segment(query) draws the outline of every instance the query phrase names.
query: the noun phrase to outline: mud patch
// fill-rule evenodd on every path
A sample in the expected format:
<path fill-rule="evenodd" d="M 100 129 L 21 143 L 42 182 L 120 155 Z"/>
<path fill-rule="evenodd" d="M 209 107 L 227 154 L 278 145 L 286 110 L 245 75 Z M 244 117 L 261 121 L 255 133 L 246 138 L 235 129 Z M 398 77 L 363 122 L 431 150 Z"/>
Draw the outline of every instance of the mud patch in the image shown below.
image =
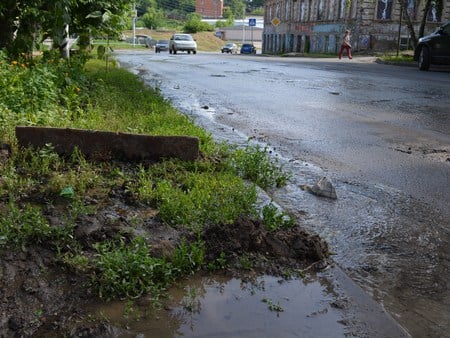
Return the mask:
<path fill-rule="evenodd" d="M 261 222 L 247 219 L 241 219 L 230 225 L 216 225 L 206 228 L 203 235 L 206 246 L 207 261 L 213 261 L 224 254 L 234 272 L 243 268 L 241 259 L 244 256 L 251 261 L 252 269 L 265 274 L 280 275 L 284 274 L 286 269 L 304 269 L 314 263 L 324 263 L 329 253 L 327 244 L 315 235 L 310 235 L 299 227 L 284 229 L 272 232 L 266 230 Z"/>
<path fill-rule="evenodd" d="M 31 245 L 16 251 L 0 251 L 0 337 L 117 337 L 130 334 L 105 322 L 93 321 L 84 310 L 90 305 L 103 302 L 88 287 L 89 278 L 69 270 L 62 262 L 55 249 L 50 246 Z M 227 263 L 225 270 L 237 277 L 247 275 L 249 269 L 256 274 L 282 275 L 288 270 L 316 267 L 326 263 L 329 248 L 318 236 L 310 235 L 299 227 L 272 232 L 265 230 L 263 224 L 255 220 L 242 218 L 230 225 L 217 225 L 206 227 L 201 236 L 205 243 L 206 251 L 206 262 L 212 262 L 225 255 Z M 84 202 L 97 204 L 96 214 L 84 215 L 77 219 L 74 235 L 85 253 L 94 254 L 93 244 L 109 240 L 119 235 L 127 241 L 137 236 L 148 238 L 151 244 L 151 252 L 154 256 L 170 258 L 176 247 L 183 240 L 197 240 L 196 236 L 188 231 L 167 226 L 159 222 L 156 210 L 129 200 L 125 192 L 111 191 L 107 200 L 90 198 Z M 64 204 L 47 207 L 45 214 L 51 226 L 63 226 L 64 222 L 63 214 Z M 250 266 L 243 266 L 242 261 L 243 256 L 250 262 Z"/>

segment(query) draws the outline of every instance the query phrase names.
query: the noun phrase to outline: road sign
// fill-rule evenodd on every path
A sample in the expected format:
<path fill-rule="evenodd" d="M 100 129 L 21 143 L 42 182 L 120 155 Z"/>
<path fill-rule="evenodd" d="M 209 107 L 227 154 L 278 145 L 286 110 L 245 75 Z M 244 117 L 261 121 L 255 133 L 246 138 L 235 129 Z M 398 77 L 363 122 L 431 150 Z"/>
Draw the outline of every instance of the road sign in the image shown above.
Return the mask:
<path fill-rule="evenodd" d="M 271 21 L 272 25 L 277 26 L 280 24 L 280 20 L 276 17 Z"/>
<path fill-rule="evenodd" d="M 256 26 L 256 19 L 254 18 L 250 18 L 249 21 L 249 26 Z"/>

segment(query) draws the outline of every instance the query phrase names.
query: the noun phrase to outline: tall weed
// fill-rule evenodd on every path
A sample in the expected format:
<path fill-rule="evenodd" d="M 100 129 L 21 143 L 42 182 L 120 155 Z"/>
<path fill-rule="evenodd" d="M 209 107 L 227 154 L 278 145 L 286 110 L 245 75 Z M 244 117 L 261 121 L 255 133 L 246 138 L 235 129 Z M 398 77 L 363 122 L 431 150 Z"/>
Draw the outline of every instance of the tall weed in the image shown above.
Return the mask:
<path fill-rule="evenodd" d="M 253 182 L 264 189 L 271 187 L 280 187 L 285 185 L 290 175 L 283 170 L 283 166 L 279 162 L 278 158 L 271 156 L 267 146 L 265 147 L 248 145 L 244 148 L 240 148 L 234 147 L 226 163 L 229 168 L 238 175 Z"/>

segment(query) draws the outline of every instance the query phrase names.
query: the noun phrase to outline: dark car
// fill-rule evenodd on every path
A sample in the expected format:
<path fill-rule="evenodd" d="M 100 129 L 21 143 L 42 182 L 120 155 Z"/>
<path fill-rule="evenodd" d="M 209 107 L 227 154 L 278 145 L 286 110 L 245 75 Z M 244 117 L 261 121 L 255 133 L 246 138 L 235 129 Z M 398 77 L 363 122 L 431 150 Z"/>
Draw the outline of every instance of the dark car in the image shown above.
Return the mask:
<path fill-rule="evenodd" d="M 418 66 L 420 70 L 428 70 L 431 64 L 450 64 L 450 21 L 428 36 L 425 36 L 419 39 L 419 42 L 415 49 L 414 56 L 414 60 L 418 61 Z"/>
<path fill-rule="evenodd" d="M 160 53 L 162 51 L 168 51 L 169 49 L 169 40 L 158 40 L 155 46 L 155 51 L 156 53 Z"/>
<path fill-rule="evenodd" d="M 222 45 L 221 52 L 224 53 L 237 53 L 238 48 L 236 44 L 234 43 L 228 43 L 223 46 Z"/>
<path fill-rule="evenodd" d="M 241 46 L 240 53 L 243 54 L 256 54 L 256 49 L 254 45 L 253 44 L 245 43 Z"/>

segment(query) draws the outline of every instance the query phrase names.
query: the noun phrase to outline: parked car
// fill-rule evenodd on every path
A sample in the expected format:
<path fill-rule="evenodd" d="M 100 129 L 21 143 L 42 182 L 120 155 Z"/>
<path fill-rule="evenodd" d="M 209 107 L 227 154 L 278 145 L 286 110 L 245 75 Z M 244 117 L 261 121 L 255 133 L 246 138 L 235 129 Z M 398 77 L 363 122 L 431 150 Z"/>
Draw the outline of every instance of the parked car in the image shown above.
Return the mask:
<path fill-rule="evenodd" d="M 241 46 L 240 53 L 243 54 L 256 54 L 256 48 L 253 44 L 245 43 Z"/>
<path fill-rule="evenodd" d="M 428 70 L 431 64 L 450 64 L 450 20 L 433 33 L 424 37 L 420 38 L 418 44 L 415 49 L 414 56 L 414 60 L 418 61 L 418 66 L 420 70 Z"/>
<path fill-rule="evenodd" d="M 144 45 L 148 48 L 152 47 L 155 45 L 156 41 L 155 39 L 152 39 L 152 37 L 148 35 L 140 34 L 139 34 L 134 37 L 134 44 L 140 45 Z M 133 37 L 128 37 L 130 38 L 126 38 L 126 42 L 133 44 Z"/>
<path fill-rule="evenodd" d="M 221 52 L 224 53 L 237 53 L 238 49 L 237 45 L 234 43 L 228 43 L 223 46 L 222 45 Z"/>
<path fill-rule="evenodd" d="M 156 53 L 160 53 L 162 51 L 168 51 L 169 49 L 169 40 L 158 40 L 155 46 L 155 51 Z"/>
<path fill-rule="evenodd" d="M 181 34 L 177 33 L 172 35 L 171 39 L 169 41 L 169 53 L 171 54 L 175 54 L 179 51 L 186 51 L 189 55 L 192 51 L 194 55 L 197 51 L 197 44 L 193 37 L 189 34 Z"/>

